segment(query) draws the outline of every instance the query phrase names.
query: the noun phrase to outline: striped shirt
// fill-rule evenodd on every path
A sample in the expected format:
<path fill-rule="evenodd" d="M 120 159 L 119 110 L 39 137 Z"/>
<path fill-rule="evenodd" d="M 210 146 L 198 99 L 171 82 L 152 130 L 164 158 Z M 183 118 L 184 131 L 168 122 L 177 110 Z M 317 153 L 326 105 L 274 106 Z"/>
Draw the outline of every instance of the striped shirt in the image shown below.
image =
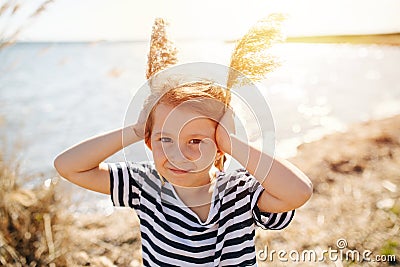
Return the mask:
<path fill-rule="evenodd" d="M 278 230 L 288 226 L 294 215 L 294 210 L 282 213 L 261 213 L 257 206 L 257 200 L 264 189 L 253 176 L 244 169 L 238 169 L 229 174 L 222 172 L 217 172 L 209 215 L 205 222 L 201 221 L 197 214 L 184 204 L 175 191 L 173 186 L 167 181 L 162 185 L 159 175 L 152 162 L 133 163 L 129 162 L 122 162 L 118 163 L 109 163 L 111 198 L 114 206 L 120 206 L 129 207 L 135 210 L 140 220 L 140 227 L 142 242 L 142 256 L 144 266 L 257 266 L 255 248 L 255 230 L 257 226 L 266 229 Z"/>

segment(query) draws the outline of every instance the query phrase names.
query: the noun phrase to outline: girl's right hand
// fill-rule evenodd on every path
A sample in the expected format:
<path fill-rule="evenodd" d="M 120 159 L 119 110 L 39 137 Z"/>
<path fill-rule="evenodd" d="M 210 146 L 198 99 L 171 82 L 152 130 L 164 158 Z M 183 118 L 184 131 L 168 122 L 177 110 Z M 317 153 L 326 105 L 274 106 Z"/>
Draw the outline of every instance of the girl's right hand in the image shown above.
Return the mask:
<path fill-rule="evenodd" d="M 134 132 L 140 139 L 144 139 L 145 133 L 145 127 L 148 116 L 148 111 L 145 106 L 141 111 L 139 115 L 139 117 L 135 125 L 132 126 L 132 128 Z"/>

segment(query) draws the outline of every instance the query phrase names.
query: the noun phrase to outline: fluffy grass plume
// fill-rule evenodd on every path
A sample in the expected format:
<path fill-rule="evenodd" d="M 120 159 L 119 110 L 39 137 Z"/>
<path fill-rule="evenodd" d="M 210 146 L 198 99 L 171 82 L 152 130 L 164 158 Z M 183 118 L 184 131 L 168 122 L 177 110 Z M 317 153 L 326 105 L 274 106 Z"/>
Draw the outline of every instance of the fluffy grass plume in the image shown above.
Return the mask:
<path fill-rule="evenodd" d="M 279 64 L 277 58 L 270 54 L 269 51 L 273 44 L 285 40 L 281 32 L 281 25 L 285 18 L 282 14 L 271 14 L 265 19 L 258 21 L 237 43 L 231 57 L 230 66 L 233 70 L 229 72 L 227 83 L 227 87 L 231 88 L 236 85 L 240 86 L 246 84 L 242 75 L 244 75 L 253 82 L 256 82 L 260 80 L 269 72 L 275 69 Z"/>
<path fill-rule="evenodd" d="M 169 66 L 173 65 L 177 63 L 177 59 L 176 54 L 177 54 L 177 50 L 172 42 L 167 38 L 166 29 L 168 23 L 161 18 L 156 18 L 153 26 L 150 44 L 150 50 L 148 56 L 148 62 L 146 74 L 146 78 L 148 79 L 156 73 L 164 69 Z"/>
<path fill-rule="evenodd" d="M 4 27 L 0 28 L 0 50 L 15 43 L 19 34 L 27 28 L 32 24 L 33 20 L 37 19 L 47 8 L 54 0 L 36 1 L 4 0 L 6 1 L 0 1 L 0 21 L 2 21 L 4 25 L 14 25 L 13 30 L 10 30 L 11 27 Z M 29 12 L 32 10 L 34 12 Z"/>

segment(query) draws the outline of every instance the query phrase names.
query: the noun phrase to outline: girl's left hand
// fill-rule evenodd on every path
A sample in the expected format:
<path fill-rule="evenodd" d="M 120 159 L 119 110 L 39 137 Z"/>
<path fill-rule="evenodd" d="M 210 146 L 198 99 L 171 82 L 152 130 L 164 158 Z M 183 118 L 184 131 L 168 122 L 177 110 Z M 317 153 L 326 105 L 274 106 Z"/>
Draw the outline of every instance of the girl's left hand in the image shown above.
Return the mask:
<path fill-rule="evenodd" d="M 216 140 L 218 149 L 219 149 L 226 153 L 231 154 L 232 147 L 231 138 L 231 134 L 235 134 L 234 114 L 231 108 L 227 108 L 224 114 L 220 120 L 216 130 Z"/>

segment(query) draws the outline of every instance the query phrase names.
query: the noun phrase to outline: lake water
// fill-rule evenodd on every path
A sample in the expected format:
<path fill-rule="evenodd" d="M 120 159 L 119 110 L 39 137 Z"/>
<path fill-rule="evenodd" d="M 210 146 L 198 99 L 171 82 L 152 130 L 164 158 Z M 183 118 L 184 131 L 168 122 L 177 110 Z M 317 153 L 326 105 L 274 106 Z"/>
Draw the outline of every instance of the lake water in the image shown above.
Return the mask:
<path fill-rule="evenodd" d="M 145 70 L 148 48 L 148 42 L 131 42 L 129 43 L 100 43 L 96 44 L 82 43 L 63 44 L 37 43 L 20 43 L 0 51 L 0 107 L 1 135 L 6 138 L 4 150 L 8 156 L 13 150 L 21 161 L 22 172 L 27 173 L 55 174 L 52 164 L 54 157 L 64 149 L 90 136 L 122 126 L 125 112 L 136 91 L 145 81 Z M 279 45 L 276 50 L 282 61 L 282 66 L 261 82 L 263 94 L 269 103 L 275 121 L 277 146 L 276 154 L 285 157 L 294 156 L 296 145 L 314 140 L 329 132 L 345 130 L 348 125 L 353 123 L 400 113 L 400 47 L 367 45 L 293 44 Z M 186 41 L 178 43 L 180 63 L 200 61 L 228 64 L 233 45 L 216 41 Z M 120 152 L 111 160 L 124 160 Z M 13 149 L 11 144 L 19 144 L 20 149 Z"/>

